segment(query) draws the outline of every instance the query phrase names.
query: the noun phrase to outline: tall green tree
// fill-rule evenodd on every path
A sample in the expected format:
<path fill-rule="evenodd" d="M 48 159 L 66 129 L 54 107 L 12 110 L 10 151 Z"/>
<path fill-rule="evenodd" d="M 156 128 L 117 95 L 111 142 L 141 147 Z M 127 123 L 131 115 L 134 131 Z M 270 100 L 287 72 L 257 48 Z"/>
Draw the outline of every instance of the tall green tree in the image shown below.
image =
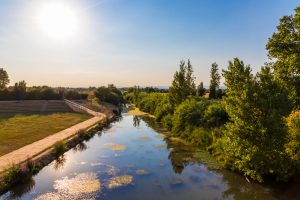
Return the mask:
<path fill-rule="evenodd" d="M 124 102 L 123 98 L 123 94 L 113 85 L 111 84 L 106 87 L 104 86 L 97 88 L 96 92 L 95 90 L 95 95 L 100 102 L 106 102 L 111 103 L 118 106 L 122 104 Z"/>
<path fill-rule="evenodd" d="M 26 95 L 26 83 L 23 79 L 23 81 L 18 81 L 20 82 L 15 83 L 13 90 L 14 96 L 16 100 L 24 100 L 24 99 Z"/>
<path fill-rule="evenodd" d="M 185 100 L 188 96 L 193 95 L 195 95 L 196 91 L 195 82 L 194 83 L 195 78 L 193 74 L 193 69 L 189 59 L 187 63 L 187 65 L 183 59 L 180 63 L 180 67 L 178 71 L 175 72 L 171 87 L 169 89 L 170 103 L 174 106 L 178 105 Z"/>
<path fill-rule="evenodd" d="M 224 159 L 227 166 L 242 173 L 246 176 L 262 182 L 265 176 L 274 176 L 281 180 L 292 176 L 295 172 L 295 167 L 289 157 L 285 152 L 285 146 L 288 142 L 288 139 L 284 123 L 283 118 L 289 114 L 291 109 L 291 105 L 288 98 L 288 93 L 284 87 L 275 79 L 272 71 L 269 66 L 265 66 L 257 76 L 252 75 L 250 66 L 235 58 L 233 62 L 229 62 L 229 66 L 227 70 L 222 72 L 225 78 L 225 84 L 227 88 L 227 94 L 225 98 L 225 107 L 231 122 L 227 123 L 223 146 L 224 150 Z"/>
<path fill-rule="evenodd" d="M 136 105 L 140 102 L 137 101 L 139 101 L 140 91 L 141 93 L 140 88 L 139 86 L 134 86 L 133 91 L 133 100 Z"/>
<path fill-rule="evenodd" d="M 293 102 L 295 107 L 300 108 L 300 6 L 295 9 L 295 15 L 285 16 L 280 19 L 280 23 L 277 27 L 277 32 L 275 32 L 269 40 L 266 46 L 269 56 L 275 60 L 272 66 L 274 70 L 276 78 L 288 89 L 290 98 Z"/>
<path fill-rule="evenodd" d="M 204 82 L 200 82 L 200 84 L 197 88 L 197 94 L 198 96 L 202 96 L 205 95 L 206 90 L 205 89 L 203 83 Z"/>
<path fill-rule="evenodd" d="M 3 68 L 0 68 L 0 89 L 2 89 L 6 88 L 6 87 L 9 83 L 10 82 L 8 74 Z"/>
<path fill-rule="evenodd" d="M 218 70 L 218 65 L 215 63 L 213 63 L 211 69 L 210 76 L 211 80 L 210 81 L 209 94 L 209 98 L 215 99 L 217 96 L 217 91 L 219 88 L 220 82 L 220 78 L 221 78 L 219 73 Z"/>

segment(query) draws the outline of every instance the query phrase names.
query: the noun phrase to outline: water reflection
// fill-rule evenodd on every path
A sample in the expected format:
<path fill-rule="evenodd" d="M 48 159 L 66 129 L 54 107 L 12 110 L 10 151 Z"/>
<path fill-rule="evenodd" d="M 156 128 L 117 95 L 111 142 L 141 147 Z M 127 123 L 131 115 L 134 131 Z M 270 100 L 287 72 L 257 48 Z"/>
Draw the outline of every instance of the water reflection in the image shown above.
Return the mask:
<path fill-rule="evenodd" d="M 78 151 L 81 152 L 87 149 L 87 145 L 83 142 L 82 142 L 78 144 L 77 144 L 75 148 L 73 148 L 74 151 Z"/>
<path fill-rule="evenodd" d="M 138 116 L 133 116 L 133 126 L 135 127 L 139 127 L 140 126 L 141 118 Z"/>
<path fill-rule="evenodd" d="M 28 177 L 24 182 L 16 187 L 14 187 L 5 195 L 4 195 L 3 199 L 17 199 L 21 198 L 24 194 L 29 192 L 34 188 L 35 184 L 35 182 L 33 178 L 32 177 Z M 2 199 L 1 197 L 0 195 L 0 199 Z"/>
<path fill-rule="evenodd" d="M 65 155 L 62 155 L 58 157 L 58 159 L 57 157 L 53 163 L 53 168 L 56 170 L 63 170 L 64 168 L 65 162 L 66 164 L 67 159 Z"/>
<path fill-rule="evenodd" d="M 299 183 L 293 184 L 287 187 L 262 185 L 254 183 L 248 183 L 242 176 L 223 169 L 206 151 L 186 143 L 182 140 L 170 137 L 152 118 L 126 115 L 108 128 L 98 132 L 99 137 L 93 137 L 88 141 L 82 142 L 46 167 L 32 179 L 25 184 L 20 185 L 4 195 L 0 199 L 73 199 L 87 199 L 142 200 L 155 199 L 160 200 L 187 199 L 191 200 L 195 199 L 262 199 L 266 200 L 273 199 L 299 199 Z"/>

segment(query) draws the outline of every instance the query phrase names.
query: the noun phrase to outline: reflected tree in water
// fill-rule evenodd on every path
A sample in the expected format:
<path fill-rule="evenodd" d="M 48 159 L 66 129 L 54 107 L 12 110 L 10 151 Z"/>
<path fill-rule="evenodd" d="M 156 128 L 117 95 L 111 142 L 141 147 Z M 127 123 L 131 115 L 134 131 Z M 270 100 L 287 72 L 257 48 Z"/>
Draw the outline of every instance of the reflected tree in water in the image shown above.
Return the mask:
<path fill-rule="evenodd" d="M 78 152 L 76 151 L 81 152 L 87 149 L 87 145 L 83 142 L 80 143 L 75 146 L 76 147 L 72 149 L 76 152 Z"/>
<path fill-rule="evenodd" d="M 54 162 L 53 168 L 56 170 L 64 169 L 63 168 L 67 160 L 65 156 L 63 155 L 62 155 L 57 158 L 56 159 Z"/>
<path fill-rule="evenodd" d="M 32 176 L 28 176 L 22 183 L 17 185 L 14 187 L 8 192 L 6 197 L 3 198 L 6 199 L 18 199 L 22 197 L 23 195 L 24 194 L 29 192 L 34 188 L 35 184 L 35 182 Z"/>
<path fill-rule="evenodd" d="M 133 126 L 135 127 L 139 127 L 140 125 L 140 121 L 141 121 L 140 117 L 136 116 L 134 116 L 133 119 Z"/>

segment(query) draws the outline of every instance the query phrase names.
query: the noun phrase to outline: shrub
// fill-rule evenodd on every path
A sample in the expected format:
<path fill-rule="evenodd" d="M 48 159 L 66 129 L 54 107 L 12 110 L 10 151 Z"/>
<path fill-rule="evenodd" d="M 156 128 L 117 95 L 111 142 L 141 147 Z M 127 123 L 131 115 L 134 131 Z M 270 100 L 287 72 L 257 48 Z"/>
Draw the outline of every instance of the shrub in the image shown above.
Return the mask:
<path fill-rule="evenodd" d="M 206 103 L 203 101 L 197 101 L 194 99 L 187 99 L 177 107 L 174 113 L 173 120 L 172 125 L 173 123 L 172 132 L 175 134 L 179 135 L 181 134 L 179 133 L 184 131 L 186 127 L 191 126 L 196 126 L 194 127 L 200 126 L 203 121 L 203 118 L 204 112 L 206 108 Z"/>
<path fill-rule="evenodd" d="M 300 164 L 299 161 L 300 163 L 300 111 L 293 111 L 286 119 L 286 123 L 288 128 L 288 132 L 289 142 L 286 146 L 286 151 L 289 156 L 299 168 Z"/>
<path fill-rule="evenodd" d="M 165 115 L 162 119 L 161 122 L 164 128 L 165 128 L 169 131 L 173 130 L 172 129 L 172 125 L 173 117 L 171 114 L 167 114 L 169 115 Z"/>
<path fill-rule="evenodd" d="M 172 106 L 169 102 L 167 97 L 163 99 L 158 105 L 155 110 L 155 113 L 154 114 L 156 118 L 156 121 L 161 122 L 164 117 L 169 114 L 173 114 L 173 110 Z"/>
<path fill-rule="evenodd" d="M 23 181 L 28 176 L 24 173 L 23 173 L 20 167 L 20 166 L 13 164 L 8 170 L 4 172 L 2 179 L 0 179 L 0 193 L 7 190 L 8 189 L 14 185 L 18 183 Z"/>
<path fill-rule="evenodd" d="M 214 104 L 209 105 L 207 109 L 205 110 L 204 115 L 204 120 L 205 126 L 210 127 L 218 127 L 225 124 L 228 120 L 228 115 L 225 110 L 224 105 L 219 103 L 218 104 L 214 103 Z"/>
<path fill-rule="evenodd" d="M 109 103 L 111 103 L 118 106 L 123 103 L 124 103 L 123 95 L 120 90 L 119 90 L 113 85 L 108 85 L 108 87 L 104 87 L 104 86 L 97 88 L 96 92 L 95 90 L 95 95 L 98 99 L 99 101 L 103 101 Z"/>
<path fill-rule="evenodd" d="M 34 175 L 37 174 L 42 167 L 39 163 L 36 163 L 29 159 L 26 161 L 26 167 L 27 165 L 28 172 Z"/>
<path fill-rule="evenodd" d="M 189 133 L 185 136 L 187 137 L 186 139 L 191 142 L 199 146 L 207 147 L 207 146 L 211 145 L 212 141 L 212 135 L 211 131 L 203 128 L 194 128 L 193 130 L 189 130 Z"/>
<path fill-rule="evenodd" d="M 66 143 L 63 141 L 58 141 L 60 142 L 56 142 L 54 146 L 54 152 L 56 156 L 59 156 L 63 154 L 67 149 Z"/>
<path fill-rule="evenodd" d="M 158 93 L 150 93 L 145 95 L 144 95 L 139 102 L 139 108 L 143 111 L 151 114 L 155 114 L 155 112 L 158 107 L 164 99 L 164 96 L 162 94 Z"/>

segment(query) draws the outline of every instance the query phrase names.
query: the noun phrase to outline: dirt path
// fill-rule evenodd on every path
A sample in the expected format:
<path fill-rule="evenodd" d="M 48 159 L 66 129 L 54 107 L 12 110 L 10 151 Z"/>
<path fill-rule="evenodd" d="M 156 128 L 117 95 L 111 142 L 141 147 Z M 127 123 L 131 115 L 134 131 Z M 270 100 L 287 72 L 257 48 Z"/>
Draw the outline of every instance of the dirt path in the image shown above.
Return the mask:
<path fill-rule="evenodd" d="M 5 170 L 13 164 L 17 164 L 21 163 L 25 161 L 29 158 L 31 158 L 52 147 L 56 142 L 64 140 L 69 138 L 77 134 L 79 130 L 84 130 L 88 128 L 105 119 L 106 117 L 107 116 L 103 114 L 94 112 L 94 117 L 71 127 L 54 134 L 45 138 L 28 145 L 7 154 L 1 157 L 0 158 L 0 172 L 4 171 Z"/>
<path fill-rule="evenodd" d="M 79 131 L 83 129 L 86 129 L 94 125 L 98 122 L 104 119 L 104 117 L 94 117 L 90 119 L 75 125 L 71 127 L 52 135 L 33 143 L 0 157 L 0 172 L 8 168 L 12 163 L 16 164 L 21 163 L 34 156 L 42 152 L 46 149 L 51 148 L 56 142 L 64 140 L 73 136 Z"/>

